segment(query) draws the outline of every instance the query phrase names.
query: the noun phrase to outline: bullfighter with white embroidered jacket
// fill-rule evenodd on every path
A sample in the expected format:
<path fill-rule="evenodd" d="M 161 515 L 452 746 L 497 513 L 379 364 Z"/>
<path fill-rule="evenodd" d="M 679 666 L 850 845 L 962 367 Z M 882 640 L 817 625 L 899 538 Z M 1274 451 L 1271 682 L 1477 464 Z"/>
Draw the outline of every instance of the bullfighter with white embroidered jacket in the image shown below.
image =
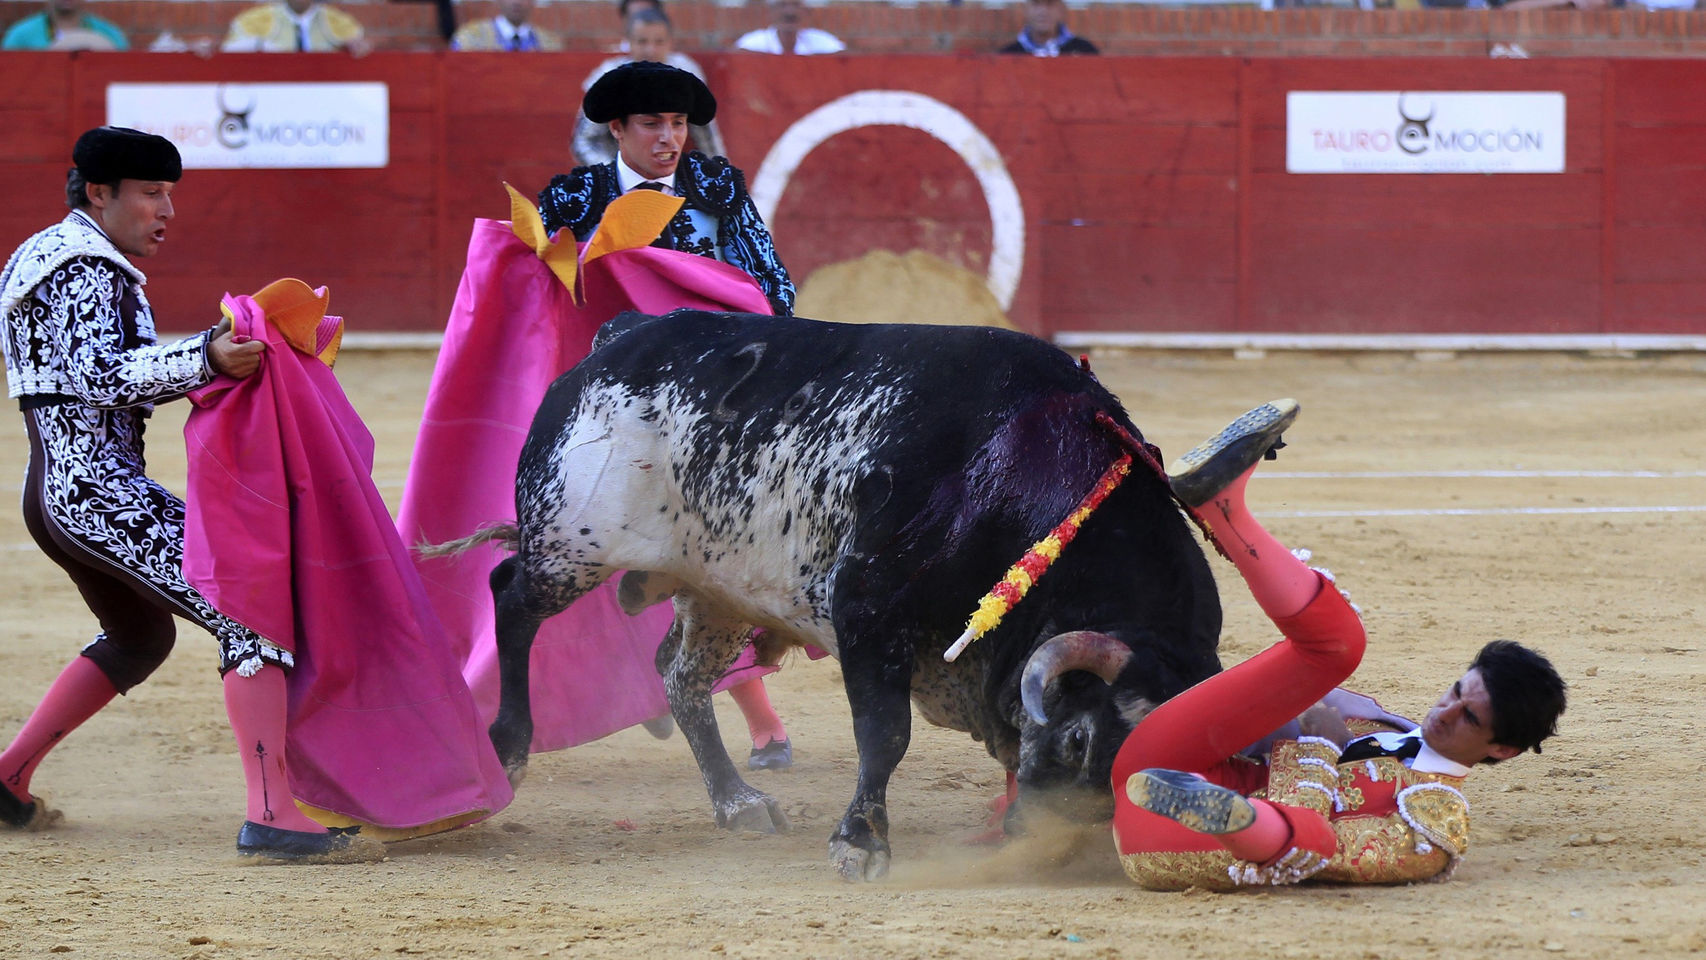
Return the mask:
<path fill-rule="evenodd" d="M 30 238 L 12 255 L 0 276 L 0 346 L 4 351 L 9 396 L 18 400 L 31 446 L 22 500 L 26 528 L 42 551 L 68 574 L 103 631 L 66 666 L 0 759 L 0 828 L 43 829 L 59 817 L 30 792 L 31 778 L 46 755 L 83 722 L 151 674 L 175 646 L 174 614 L 202 626 L 217 637 L 226 703 L 249 787 L 246 819 L 238 836 L 238 854 L 270 860 L 310 862 L 382 859 L 384 845 L 350 831 L 329 830 L 299 812 L 289 793 L 284 772 L 287 707 L 284 673 L 294 665 L 291 654 L 216 610 L 186 581 L 182 568 L 185 503 L 145 474 L 143 434 L 153 403 L 177 398 L 223 375 L 241 379 L 258 371 L 265 346 L 258 341 L 235 342 L 229 319 L 202 333 L 161 345 L 143 287 L 145 276 L 131 261 L 158 253 L 175 210 L 171 194 L 182 173 L 181 157 L 169 139 L 127 128 L 99 126 L 76 141 L 66 187 L 67 218 Z"/>

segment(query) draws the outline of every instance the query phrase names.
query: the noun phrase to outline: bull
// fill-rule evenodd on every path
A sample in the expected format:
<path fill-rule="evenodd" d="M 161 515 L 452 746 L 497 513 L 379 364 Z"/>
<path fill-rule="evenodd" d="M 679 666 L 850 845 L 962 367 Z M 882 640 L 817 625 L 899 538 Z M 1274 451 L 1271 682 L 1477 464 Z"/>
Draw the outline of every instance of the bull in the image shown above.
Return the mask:
<path fill-rule="evenodd" d="M 678 311 L 659 318 L 625 313 L 606 324 L 588 357 L 554 382 L 538 409 L 518 464 L 513 552 L 492 573 L 502 696 L 490 738 L 514 781 L 524 774 L 530 737 L 529 649 L 539 624 L 621 569 L 620 595 L 630 610 L 673 595 L 676 618 L 657 658 L 671 709 L 700 766 L 719 826 L 774 831 L 789 826 L 776 800 L 744 782 L 721 742 L 711 705 L 711 687 L 759 627 L 773 643 L 818 645 L 839 658 L 850 703 L 860 767 L 852 799 L 829 842 L 831 861 L 849 881 L 880 879 L 890 864 L 885 790 L 911 739 L 909 699 L 928 722 L 970 733 L 1017 779 L 1019 810 L 1040 803 L 1088 820 L 1110 816 L 1112 759 L 1132 727 L 1152 706 L 1219 669 L 1220 602 L 1205 556 L 1158 471 L 1136 469 L 1083 524 L 1071 546 L 1001 623 L 950 664 L 943 657 L 982 595 L 1024 551 L 1070 513 L 1137 431 L 1115 397 L 1067 355 L 1037 338 L 985 327 L 835 324 L 790 318 Z"/>

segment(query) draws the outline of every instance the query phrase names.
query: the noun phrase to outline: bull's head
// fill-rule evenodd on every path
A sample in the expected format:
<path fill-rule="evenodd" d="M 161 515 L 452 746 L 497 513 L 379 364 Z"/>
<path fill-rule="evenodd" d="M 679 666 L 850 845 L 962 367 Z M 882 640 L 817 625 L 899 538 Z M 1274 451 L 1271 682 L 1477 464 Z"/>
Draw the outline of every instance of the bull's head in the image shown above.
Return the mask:
<path fill-rule="evenodd" d="M 1131 647 L 1105 632 L 1077 631 L 1056 635 L 1034 650 L 1021 676 L 1020 760 L 1017 775 L 1023 806 L 1034 803 L 1075 821 L 1096 821 L 1112 817 L 1113 801 L 1110 780 L 1114 758 L 1131 730 L 1153 705 L 1119 681 L 1135 656 Z"/>

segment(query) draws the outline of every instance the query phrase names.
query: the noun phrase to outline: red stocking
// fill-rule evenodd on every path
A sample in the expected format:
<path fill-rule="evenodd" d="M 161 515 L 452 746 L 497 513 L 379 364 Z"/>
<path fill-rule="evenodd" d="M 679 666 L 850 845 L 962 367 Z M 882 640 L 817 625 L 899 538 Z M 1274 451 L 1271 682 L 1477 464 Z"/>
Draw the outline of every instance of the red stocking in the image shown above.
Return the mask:
<path fill-rule="evenodd" d="M 1266 531 L 1249 512 L 1245 502 L 1245 487 L 1257 466 L 1253 466 L 1194 512 L 1210 529 L 1226 554 L 1236 566 L 1259 605 L 1270 618 L 1282 618 L 1296 614 L 1309 604 L 1320 587 L 1316 574 Z"/>
<path fill-rule="evenodd" d="M 1250 803 L 1256 813 L 1256 819 L 1248 828 L 1213 837 L 1238 859 L 1258 864 L 1267 863 L 1288 849 L 1292 836 L 1292 829 L 1286 818 L 1272 805 L 1261 799 L 1251 799 Z"/>
<path fill-rule="evenodd" d="M 1300 612 L 1274 620 L 1286 639 L 1221 673 L 1208 678 L 1156 708 L 1138 724 L 1115 758 L 1112 781 L 1116 804 L 1115 825 L 1122 853 L 1159 849 L 1202 849 L 1202 845 L 1175 847 L 1178 825 L 1134 806 L 1125 795 L 1126 783 L 1131 774 L 1151 767 L 1200 773 L 1211 781 L 1246 794 L 1262 784 L 1252 781 L 1260 767 L 1233 758 L 1243 747 L 1295 717 L 1349 675 L 1359 663 L 1366 640 L 1360 620 L 1336 590 L 1324 585 Z"/>

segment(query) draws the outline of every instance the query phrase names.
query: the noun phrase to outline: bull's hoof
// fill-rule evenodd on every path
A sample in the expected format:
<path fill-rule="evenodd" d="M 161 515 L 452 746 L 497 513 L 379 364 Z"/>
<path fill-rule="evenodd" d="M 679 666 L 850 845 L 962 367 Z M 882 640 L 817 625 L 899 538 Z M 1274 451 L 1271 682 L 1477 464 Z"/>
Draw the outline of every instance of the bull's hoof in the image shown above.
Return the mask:
<path fill-rule="evenodd" d="M 861 848 L 842 838 L 832 838 L 829 844 L 830 861 L 844 881 L 852 883 L 880 881 L 886 877 L 889 869 L 890 855 L 887 850 L 872 851 Z"/>
<path fill-rule="evenodd" d="M 788 833 L 792 826 L 778 801 L 767 795 L 755 792 L 753 796 L 721 805 L 717 809 L 717 823 L 719 827 L 739 832 L 752 832 L 765 834 Z"/>
<path fill-rule="evenodd" d="M 512 789 L 518 786 L 525 777 L 533 733 L 532 722 L 518 723 L 513 720 L 505 720 L 501 716 L 488 727 L 488 735 L 498 759 L 503 766 Z"/>

